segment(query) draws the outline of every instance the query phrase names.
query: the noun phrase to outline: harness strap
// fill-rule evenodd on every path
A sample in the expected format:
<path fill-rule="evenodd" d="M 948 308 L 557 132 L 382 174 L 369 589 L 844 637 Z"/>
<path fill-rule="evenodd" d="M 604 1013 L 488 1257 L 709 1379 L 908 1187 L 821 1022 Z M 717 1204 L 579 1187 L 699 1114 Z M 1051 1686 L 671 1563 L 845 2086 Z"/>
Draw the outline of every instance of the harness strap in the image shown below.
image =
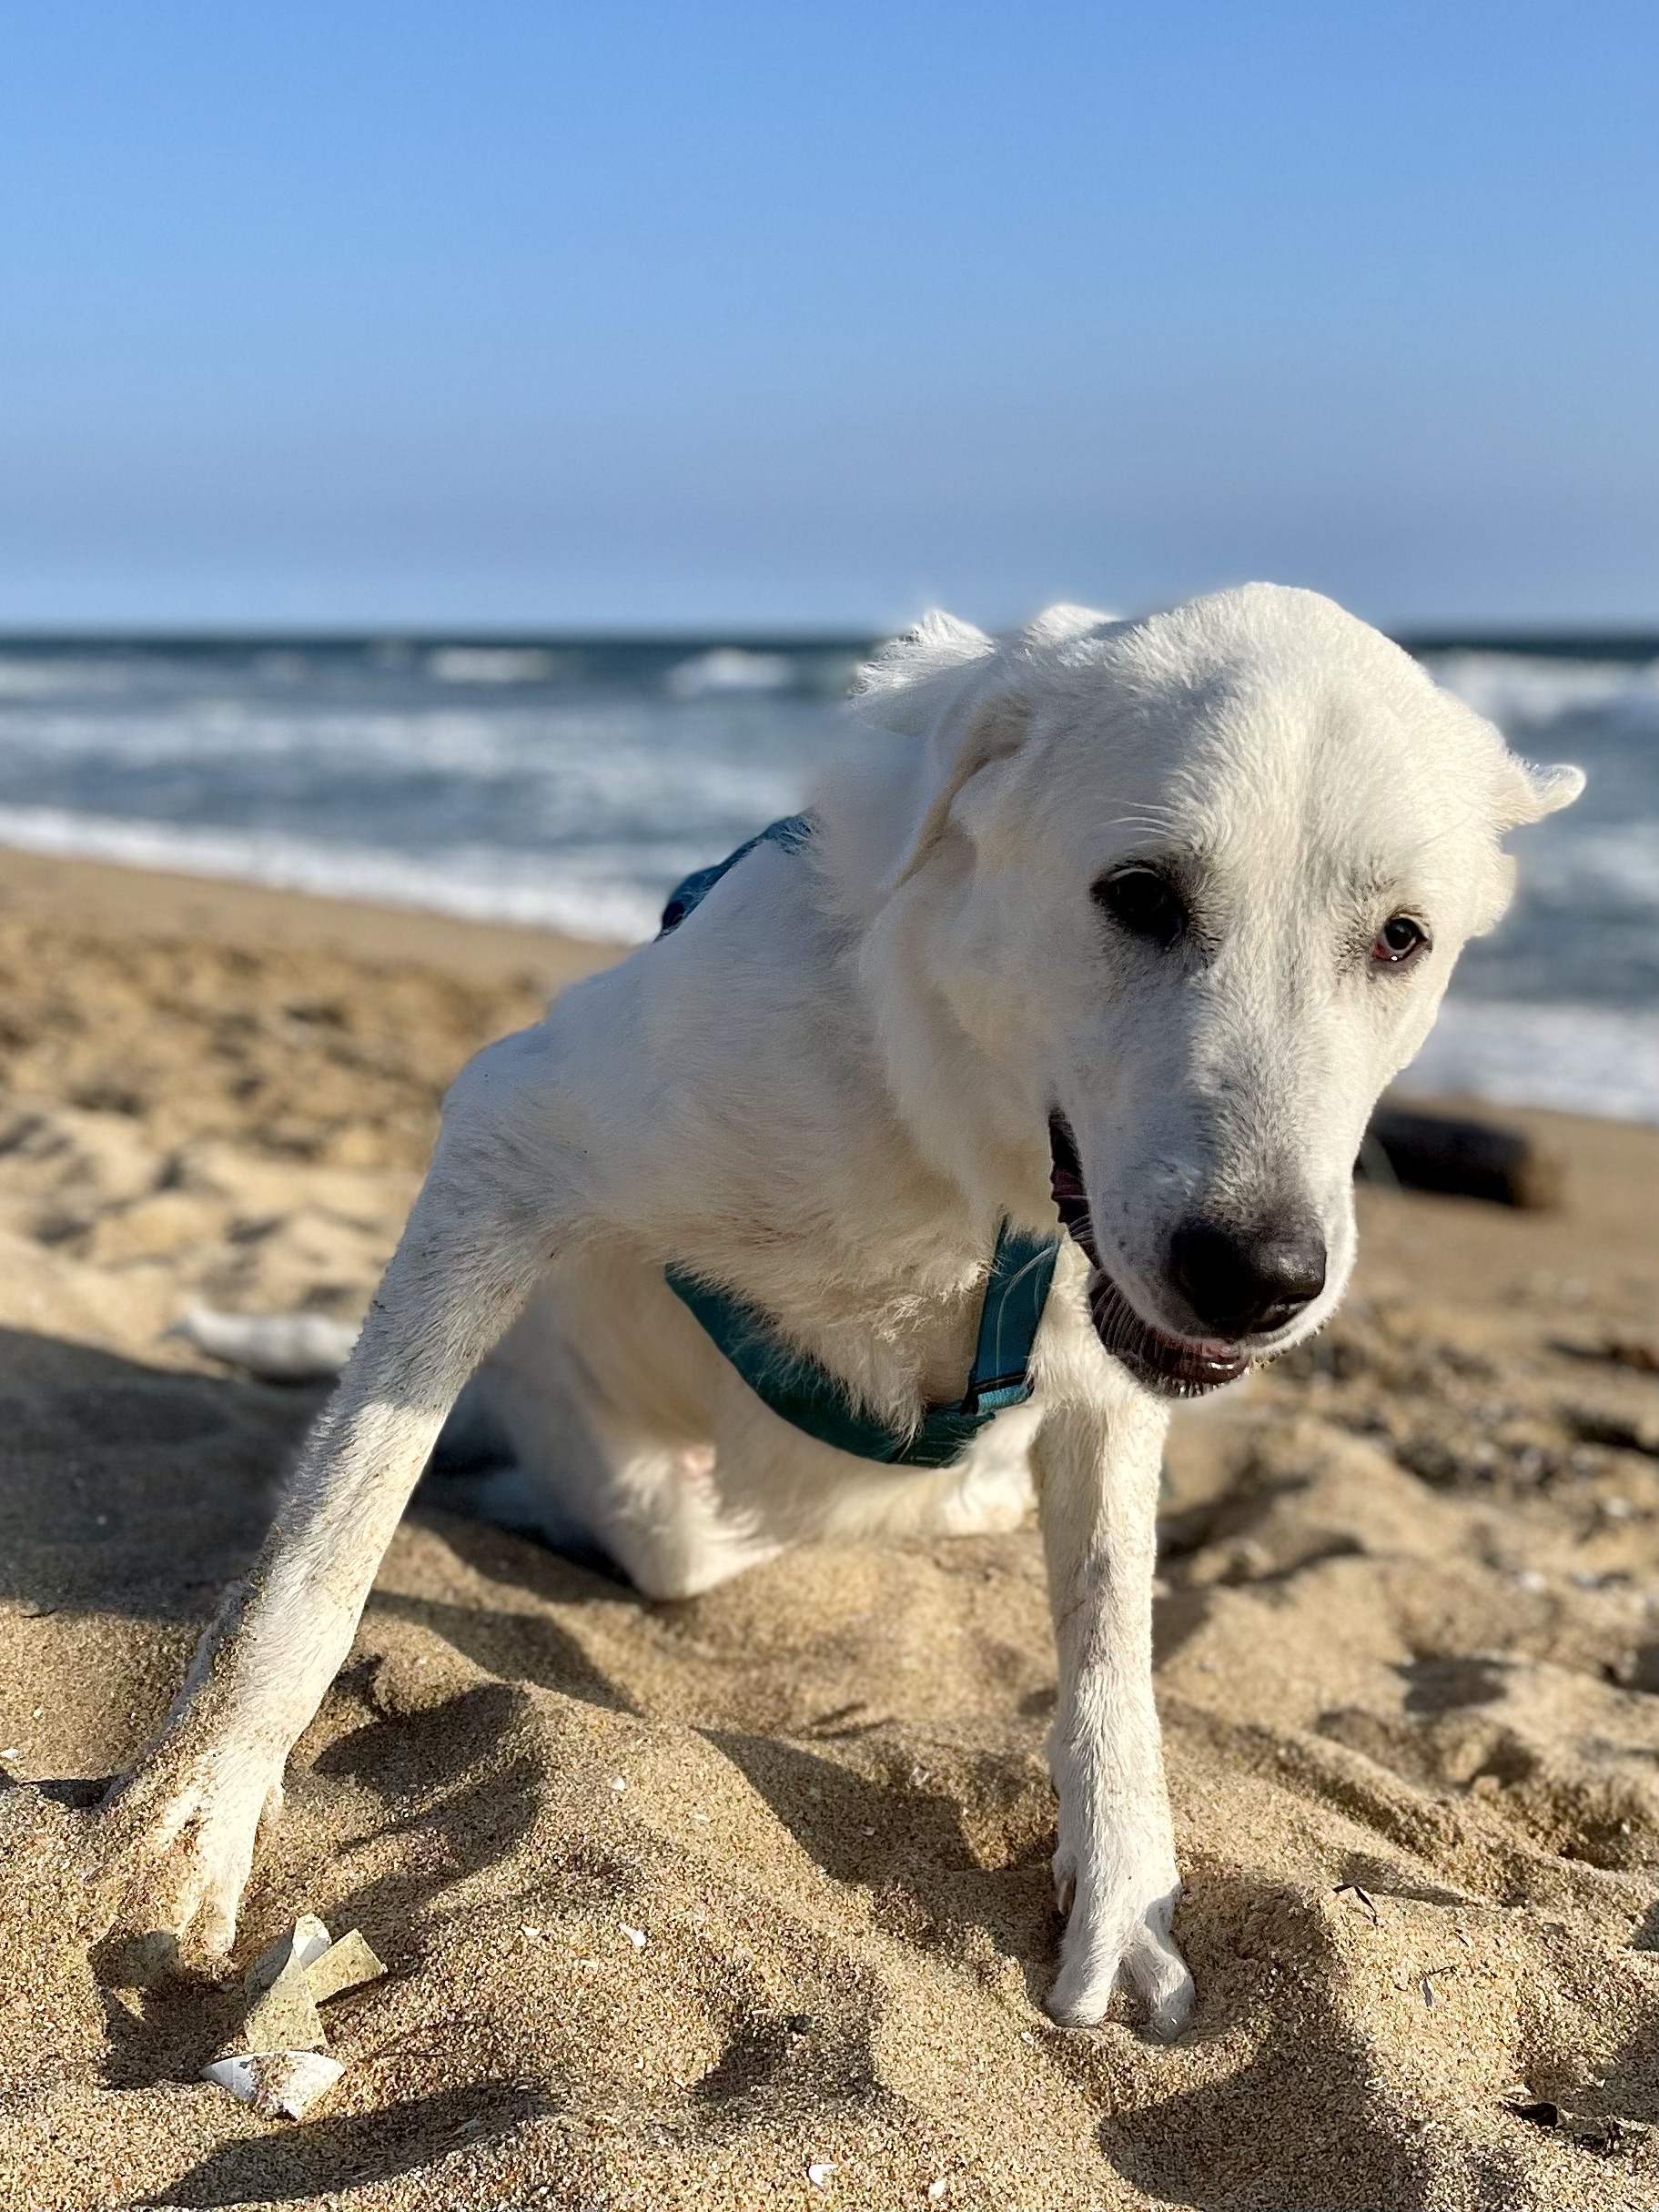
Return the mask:
<path fill-rule="evenodd" d="M 782 1419 L 824 1443 L 864 1459 L 887 1464 L 937 1468 L 953 1465 L 996 1413 L 1027 1399 L 1033 1391 L 1027 1365 L 1053 1275 L 1059 1242 L 1012 1231 L 1005 1221 L 998 1237 L 981 1315 L 977 1348 L 965 1395 L 958 1404 L 930 1408 L 914 1431 L 897 1429 L 855 1407 L 847 1385 L 812 1356 L 787 1344 L 768 1317 L 729 1289 L 712 1285 L 672 1264 L 664 1269 L 667 1283 L 750 1388 Z"/>
<path fill-rule="evenodd" d="M 721 862 L 696 871 L 683 879 L 672 893 L 662 915 L 658 935 L 665 935 L 677 927 L 729 871 L 764 842 L 775 843 L 787 852 L 798 849 L 811 836 L 814 825 L 810 815 L 799 814 L 777 820 L 739 847 Z"/>
<path fill-rule="evenodd" d="M 986 1288 L 976 1350 L 965 1396 L 957 1404 L 930 1408 L 914 1431 L 896 1429 L 855 1408 L 848 1386 L 812 1356 L 789 1345 L 768 1317 L 737 1295 L 671 1263 L 664 1270 L 666 1282 L 746 1383 L 775 1414 L 818 1440 L 861 1458 L 885 1464 L 938 1468 L 953 1465 L 996 1414 L 1030 1398 L 1029 1359 L 1048 1295 L 1060 1240 L 1012 1230 L 1005 1219 L 999 1230 Z M 674 890 L 663 912 L 661 934 L 676 928 L 724 874 L 758 845 L 768 841 L 794 852 L 813 833 L 811 816 L 796 815 L 774 823 L 721 863 L 689 876 Z"/>

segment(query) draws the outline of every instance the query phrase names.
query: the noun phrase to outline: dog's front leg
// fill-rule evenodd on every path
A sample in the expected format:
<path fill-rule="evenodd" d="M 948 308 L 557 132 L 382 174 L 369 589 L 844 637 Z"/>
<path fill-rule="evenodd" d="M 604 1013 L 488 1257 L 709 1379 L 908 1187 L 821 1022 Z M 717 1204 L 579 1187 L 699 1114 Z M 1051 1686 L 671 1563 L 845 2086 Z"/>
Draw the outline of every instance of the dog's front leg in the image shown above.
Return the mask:
<path fill-rule="evenodd" d="M 1172 2035 L 1185 2025 L 1194 1998 L 1192 1980 L 1170 1936 L 1170 1922 L 1180 1892 L 1152 1682 L 1151 1622 L 1158 1490 L 1167 1416 L 1160 1406 L 1126 1382 L 1105 1407 L 1065 1406 L 1045 1419 L 1034 1452 L 1058 1658 L 1058 1702 L 1050 1751 L 1060 1813 L 1054 1872 L 1061 1911 L 1069 1913 L 1049 2012 L 1067 2025 L 1091 2025 L 1102 2018 L 1121 1968 L 1148 2004 L 1153 2029 Z"/>
<path fill-rule="evenodd" d="M 347 1654 L 383 1553 L 460 1387 L 521 1308 L 572 1221 L 570 1182 L 556 1154 L 533 1160 L 535 1135 L 513 1094 L 511 1060 L 497 1047 L 496 1087 L 476 1062 L 430 1171 L 333 1399 L 314 1428 L 253 1571 L 228 1592 L 158 1735 L 106 1798 L 89 1843 L 96 1919 L 136 1931 L 168 1931 L 207 1955 L 228 1949 L 261 1823 L 279 1807 L 284 1763 Z"/>

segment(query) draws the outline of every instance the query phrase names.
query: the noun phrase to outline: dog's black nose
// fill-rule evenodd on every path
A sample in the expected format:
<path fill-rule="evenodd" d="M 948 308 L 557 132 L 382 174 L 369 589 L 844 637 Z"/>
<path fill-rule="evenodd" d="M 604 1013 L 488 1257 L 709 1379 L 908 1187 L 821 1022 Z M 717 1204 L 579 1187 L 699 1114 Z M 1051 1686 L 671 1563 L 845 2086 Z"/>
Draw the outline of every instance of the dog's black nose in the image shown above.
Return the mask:
<path fill-rule="evenodd" d="M 1184 1299 L 1202 1326 L 1229 1339 L 1270 1331 L 1287 1324 L 1321 1292 L 1326 1278 L 1323 1237 L 1310 1225 L 1278 1225 L 1245 1232 L 1197 1217 L 1183 1222 L 1173 1234 L 1170 1270 Z"/>

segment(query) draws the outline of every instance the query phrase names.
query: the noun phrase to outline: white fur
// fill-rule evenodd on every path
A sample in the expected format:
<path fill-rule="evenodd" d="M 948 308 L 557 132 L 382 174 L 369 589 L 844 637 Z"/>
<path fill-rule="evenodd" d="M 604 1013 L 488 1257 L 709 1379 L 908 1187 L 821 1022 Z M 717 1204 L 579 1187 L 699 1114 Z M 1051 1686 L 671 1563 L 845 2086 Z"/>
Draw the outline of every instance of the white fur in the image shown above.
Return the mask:
<path fill-rule="evenodd" d="M 1254 585 L 1133 623 L 1061 608 L 1005 642 L 937 615 L 878 659 L 855 707 L 855 743 L 817 795 L 818 833 L 804 850 L 756 849 L 677 932 L 566 994 L 541 1025 L 480 1054 L 452 1087 L 433 1165 L 362 1334 L 250 1578 L 229 1594 L 167 1723 L 104 1813 L 100 1880 L 121 1915 L 227 1946 L 261 1816 L 276 1808 L 284 1761 L 346 1654 L 383 1550 L 457 1395 L 503 1432 L 553 1526 L 584 1528 L 654 1597 L 683 1596 L 796 1542 L 1012 1526 L 1037 1478 L 1058 1651 L 1057 1884 L 1070 1912 L 1052 2009 L 1065 2022 L 1098 2021 L 1123 1969 L 1166 2032 L 1186 2020 L 1192 1985 L 1168 1931 L 1179 1891 L 1152 1691 L 1150 1622 L 1156 1492 L 1166 1408 L 1104 1351 L 1088 1318 L 1082 1257 L 1067 1243 L 1037 1343 L 1031 1405 L 1001 1416 L 956 1470 L 903 1471 L 851 1460 L 785 1426 L 754 1397 L 663 1282 L 667 1259 L 736 1287 L 879 1414 L 903 1420 L 961 1392 L 997 1222 L 1051 1232 L 1047 1120 L 1057 1106 L 1075 1131 L 1103 1261 L 1146 1320 L 1179 1334 L 1165 1264 L 1173 1226 L 1196 1207 L 1239 1217 L 1290 1206 L 1321 1225 L 1330 1259 L 1325 1292 L 1259 1351 L 1280 1349 L 1323 1320 L 1352 1266 L 1351 1166 L 1374 1098 L 1427 1033 L 1461 943 L 1498 918 L 1510 889 L 1501 834 L 1575 795 L 1576 772 L 1534 773 L 1389 641 L 1314 594 Z M 1113 928 L 1090 895 L 1104 870 L 1138 854 L 1180 866 L 1195 914 L 1191 944 L 1165 954 Z M 1378 926 L 1402 908 L 1429 924 L 1433 951 L 1398 973 L 1368 956 Z"/>

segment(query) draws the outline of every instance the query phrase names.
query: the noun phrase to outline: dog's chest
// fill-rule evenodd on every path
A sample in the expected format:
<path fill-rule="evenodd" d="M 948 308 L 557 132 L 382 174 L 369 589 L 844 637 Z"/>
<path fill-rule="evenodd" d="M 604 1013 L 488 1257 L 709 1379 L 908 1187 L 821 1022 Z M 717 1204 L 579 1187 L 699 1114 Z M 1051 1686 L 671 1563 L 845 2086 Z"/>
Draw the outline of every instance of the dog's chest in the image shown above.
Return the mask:
<path fill-rule="evenodd" d="M 982 1253 L 966 1238 L 911 1237 L 896 1247 L 762 1245 L 732 1255 L 727 1270 L 710 1266 L 712 1278 L 737 1282 L 744 1299 L 770 1318 L 789 1343 L 810 1355 L 870 1408 L 905 1421 L 922 1407 L 960 1399 L 972 1361 L 994 1237 L 986 1234 Z"/>

